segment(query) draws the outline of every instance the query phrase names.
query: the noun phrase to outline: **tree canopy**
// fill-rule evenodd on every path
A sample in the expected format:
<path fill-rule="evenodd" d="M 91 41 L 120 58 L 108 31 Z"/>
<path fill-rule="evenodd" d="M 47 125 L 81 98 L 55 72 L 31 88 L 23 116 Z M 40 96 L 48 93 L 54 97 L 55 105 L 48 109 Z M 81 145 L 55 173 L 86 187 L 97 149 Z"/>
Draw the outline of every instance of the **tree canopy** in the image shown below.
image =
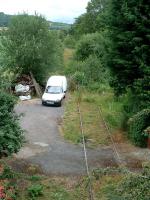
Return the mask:
<path fill-rule="evenodd" d="M 96 31 L 100 31 L 104 29 L 105 25 L 103 19 L 105 15 L 106 9 L 108 5 L 109 0 L 93 0 L 89 1 L 86 9 L 86 13 L 83 14 L 77 18 L 73 26 L 73 30 L 74 34 L 78 37 L 83 34 L 91 33 L 95 33 Z"/>
<path fill-rule="evenodd" d="M 115 0 L 111 0 L 110 9 L 109 9 L 107 22 L 109 29 L 109 38 L 111 42 L 110 50 L 107 57 L 108 62 L 107 63 L 108 67 L 111 69 L 113 77 L 112 86 L 114 87 L 117 94 L 120 94 L 130 88 L 135 95 L 146 104 L 146 103 L 150 102 L 150 95 L 149 91 L 150 87 L 149 81 L 150 79 L 150 50 L 149 46 L 150 42 L 150 16 L 149 18 L 150 9 L 149 2 L 141 0 L 125 0 L 127 1 L 121 0 L 119 1 Z"/>
<path fill-rule="evenodd" d="M 18 73 L 29 73 L 31 70 L 38 80 L 43 76 L 47 75 L 47 70 L 49 70 L 56 64 L 60 64 L 57 62 L 60 54 L 59 50 L 61 45 L 57 43 L 59 43 L 57 36 L 57 34 L 52 31 L 49 31 L 49 23 L 41 16 L 36 15 L 34 16 L 24 14 L 18 15 L 13 17 L 8 30 L 4 32 L 3 37 L 1 48 L 3 60 L 2 61 L 2 65 Z"/>

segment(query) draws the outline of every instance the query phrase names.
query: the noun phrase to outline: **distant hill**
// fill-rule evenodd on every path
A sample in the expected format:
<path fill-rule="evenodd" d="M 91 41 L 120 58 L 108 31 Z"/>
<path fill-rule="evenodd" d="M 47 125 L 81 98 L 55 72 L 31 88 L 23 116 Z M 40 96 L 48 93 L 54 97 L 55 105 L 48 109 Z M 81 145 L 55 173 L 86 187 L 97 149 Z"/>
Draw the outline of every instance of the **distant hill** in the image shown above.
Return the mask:
<path fill-rule="evenodd" d="M 53 22 L 49 21 L 51 31 L 52 30 L 69 30 L 71 28 L 71 24 L 63 23 L 57 22 Z"/>
<path fill-rule="evenodd" d="M 10 15 L 5 14 L 2 12 L 0 12 L 0 27 L 7 27 L 12 16 Z"/>
<path fill-rule="evenodd" d="M 71 28 L 71 24 L 56 22 L 54 22 L 48 21 L 50 25 L 50 29 L 53 30 L 69 30 Z M 2 12 L 0 12 L 0 27 L 7 27 L 9 23 L 11 18 L 13 15 L 9 15 Z"/>

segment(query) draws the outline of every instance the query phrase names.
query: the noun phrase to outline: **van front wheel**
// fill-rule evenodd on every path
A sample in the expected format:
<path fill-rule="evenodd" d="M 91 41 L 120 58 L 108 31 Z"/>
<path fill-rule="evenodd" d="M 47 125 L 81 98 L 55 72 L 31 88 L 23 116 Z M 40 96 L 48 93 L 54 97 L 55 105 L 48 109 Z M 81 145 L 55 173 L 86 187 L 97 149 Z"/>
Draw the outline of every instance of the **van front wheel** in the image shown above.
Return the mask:
<path fill-rule="evenodd" d="M 60 102 L 59 101 L 57 105 L 60 107 L 61 107 L 62 103 L 62 99 Z"/>

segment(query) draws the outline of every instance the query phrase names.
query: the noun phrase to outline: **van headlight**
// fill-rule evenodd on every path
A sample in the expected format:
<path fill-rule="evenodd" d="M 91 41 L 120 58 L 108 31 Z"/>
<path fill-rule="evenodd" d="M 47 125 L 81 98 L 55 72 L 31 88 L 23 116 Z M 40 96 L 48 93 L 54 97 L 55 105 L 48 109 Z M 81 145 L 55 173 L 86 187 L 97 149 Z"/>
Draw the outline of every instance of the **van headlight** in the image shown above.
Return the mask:
<path fill-rule="evenodd" d="M 59 102 L 60 100 L 61 99 L 57 99 L 56 102 Z"/>

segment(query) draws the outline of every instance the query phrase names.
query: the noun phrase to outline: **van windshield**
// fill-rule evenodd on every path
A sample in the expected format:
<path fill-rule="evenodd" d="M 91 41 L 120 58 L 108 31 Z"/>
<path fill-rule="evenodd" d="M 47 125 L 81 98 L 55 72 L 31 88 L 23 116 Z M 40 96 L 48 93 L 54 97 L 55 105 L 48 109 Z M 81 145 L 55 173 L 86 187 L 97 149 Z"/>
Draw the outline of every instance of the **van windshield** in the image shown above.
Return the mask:
<path fill-rule="evenodd" d="M 46 93 L 54 94 L 58 94 L 62 93 L 62 88 L 59 86 L 48 86 L 46 89 Z"/>

